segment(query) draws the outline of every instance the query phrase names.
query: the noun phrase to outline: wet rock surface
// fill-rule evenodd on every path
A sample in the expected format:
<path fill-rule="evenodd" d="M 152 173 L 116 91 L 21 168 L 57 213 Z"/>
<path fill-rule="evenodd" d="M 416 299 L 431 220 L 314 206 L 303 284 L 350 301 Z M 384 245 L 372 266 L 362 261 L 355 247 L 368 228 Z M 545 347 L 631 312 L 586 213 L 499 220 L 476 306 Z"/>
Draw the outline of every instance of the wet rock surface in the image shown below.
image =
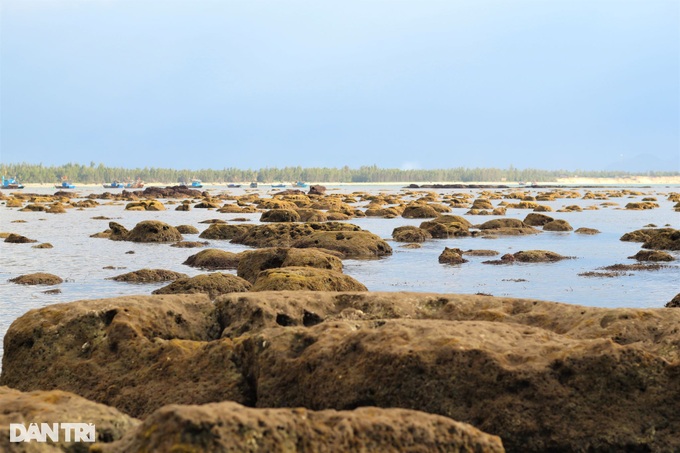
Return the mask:
<path fill-rule="evenodd" d="M 28 274 L 13 278 L 9 280 L 10 282 L 23 285 L 53 285 L 62 283 L 63 279 L 56 275 L 48 273 L 34 273 L 32 274 Z"/>
<path fill-rule="evenodd" d="M 342 261 L 331 252 L 313 248 L 302 249 L 292 248 L 274 247 L 248 251 L 241 253 L 238 265 L 237 276 L 243 278 L 254 284 L 260 272 L 269 269 L 293 266 L 304 266 L 337 271 L 342 272 Z"/>
<path fill-rule="evenodd" d="M 235 269 L 239 266 L 240 254 L 219 249 L 207 249 L 190 256 L 182 263 L 185 265 L 205 269 L 214 270 Z"/>
<path fill-rule="evenodd" d="M 188 278 L 181 278 L 174 281 L 170 284 L 154 291 L 152 294 L 195 294 L 199 293 L 206 294 L 212 299 L 220 295 L 235 292 L 243 292 L 251 290 L 251 284 L 247 281 L 234 275 L 219 273 L 214 273 L 210 274 L 204 274 Z"/>
<path fill-rule="evenodd" d="M 176 272 L 163 269 L 139 269 L 141 270 L 134 271 L 116 276 L 111 278 L 113 280 L 122 282 L 139 283 L 147 283 L 158 282 L 173 281 L 182 278 L 188 278 L 186 274 Z"/>
<path fill-rule="evenodd" d="M 280 291 L 284 290 L 303 291 L 367 291 L 366 287 L 355 279 L 340 272 L 333 270 L 310 267 L 289 266 L 264 270 L 259 273 L 252 287 L 252 291 Z"/>

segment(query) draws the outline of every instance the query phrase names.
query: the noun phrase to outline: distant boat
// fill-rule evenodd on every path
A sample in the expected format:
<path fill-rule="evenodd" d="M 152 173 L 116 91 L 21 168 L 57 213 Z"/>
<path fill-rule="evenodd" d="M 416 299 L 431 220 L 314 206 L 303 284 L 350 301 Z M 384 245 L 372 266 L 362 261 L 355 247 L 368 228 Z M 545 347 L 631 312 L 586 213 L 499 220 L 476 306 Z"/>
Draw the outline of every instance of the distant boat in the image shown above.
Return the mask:
<path fill-rule="evenodd" d="M 274 188 L 285 188 L 286 186 L 286 184 L 272 184 L 271 187 Z"/>
<path fill-rule="evenodd" d="M 121 189 L 127 186 L 124 184 L 116 180 L 115 180 L 108 184 L 103 184 L 104 189 L 105 188 L 114 189 Z"/>
<path fill-rule="evenodd" d="M 308 186 L 308 184 L 304 182 L 300 181 L 296 181 L 298 182 L 295 182 L 294 186 L 300 188 L 307 188 Z"/>
<path fill-rule="evenodd" d="M 60 184 L 56 184 L 54 188 L 61 189 L 74 189 L 76 186 L 68 181 L 68 178 L 64 177 L 62 177 L 62 181 Z"/>
<path fill-rule="evenodd" d="M 258 188 L 258 183 L 256 182 L 251 182 L 250 184 L 250 188 Z"/>
<path fill-rule="evenodd" d="M 193 188 L 201 188 L 203 187 L 202 182 L 201 180 L 195 179 L 193 179 L 190 187 Z"/>
<path fill-rule="evenodd" d="M 144 182 L 140 179 L 142 178 L 138 178 L 134 183 L 132 182 L 130 182 L 126 183 L 124 187 L 127 188 L 131 188 L 136 189 L 145 187 L 144 186 Z"/>
<path fill-rule="evenodd" d="M 227 187 L 230 188 L 239 188 L 242 186 L 239 184 L 235 184 L 231 183 L 233 184 L 228 184 Z"/>
<path fill-rule="evenodd" d="M 23 189 L 24 185 L 16 181 L 16 178 L 11 178 L 7 179 L 6 180 L 4 176 L 2 176 L 2 184 L 0 187 L 0 189 Z"/>

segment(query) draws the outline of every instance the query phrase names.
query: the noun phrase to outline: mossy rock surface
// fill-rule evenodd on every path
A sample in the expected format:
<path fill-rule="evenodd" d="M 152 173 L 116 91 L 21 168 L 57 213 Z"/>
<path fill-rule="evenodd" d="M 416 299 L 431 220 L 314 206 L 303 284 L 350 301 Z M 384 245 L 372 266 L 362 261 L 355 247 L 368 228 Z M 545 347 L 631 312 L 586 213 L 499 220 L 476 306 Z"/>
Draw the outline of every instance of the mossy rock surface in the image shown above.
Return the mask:
<path fill-rule="evenodd" d="M 402 217 L 407 218 L 436 218 L 440 213 L 433 207 L 429 205 L 425 204 L 418 204 L 416 205 L 412 205 L 406 206 L 402 213 Z"/>
<path fill-rule="evenodd" d="M 392 233 L 392 238 L 398 242 L 421 243 L 427 240 L 432 238 L 432 236 L 427 230 L 414 226 L 402 226 L 394 229 Z"/>
<path fill-rule="evenodd" d="M 25 285 L 54 285 L 62 283 L 63 279 L 56 275 L 48 273 L 33 273 L 24 275 L 8 280 L 13 283 Z"/>
<path fill-rule="evenodd" d="M 13 233 L 8 234 L 3 242 L 10 243 L 35 243 L 39 241 L 31 239 L 30 239 L 22 235 L 17 234 Z"/>
<path fill-rule="evenodd" d="M 303 248 L 318 248 L 332 250 L 342 253 L 345 258 L 373 258 L 385 256 L 392 254 L 392 248 L 382 239 L 376 235 L 366 231 L 319 231 L 303 237 L 293 242 L 292 247 Z"/>
<path fill-rule="evenodd" d="M 156 290 L 151 294 L 207 294 L 209 298 L 213 299 L 221 295 L 236 292 L 245 292 L 250 290 L 252 285 L 247 281 L 239 277 L 230 274 L 216 273 L 204 274 L 189 278 L 181 278 L 162 288 Z"/>
<path fill-rule="evenodd" d="M 554 220 L 553 218 L 547 215 L 538 213 L 531 213 L 526 216 L 524 220 L 523 219 L 524 224 L 531 226 L 542 226 Z"/>
<path fill-rule="evenodd" d="M 235 225 L 223 223 L 213 223 L 204 231 L 199 236 L 199 238 L 206 239 L 210 239 L 229 240 L 246 233 L 252 228 L 252 225 Z"/>
<path fill-rule="evenodd" d="M 648 261 L 663 262 L 674 261 L 674 257 L 667 252 L 658 250 L 642 250 L 631 256 L 627 258 L 634 259 L 638 261 Z"/>
<path fill-rule="evenodd" d="M 218 249 L 206 249 L 188 257 L 186 261 L 183 262 L 184 265 L 205 269 L 215 270 L 226 269 L 235 269 L 239 266 L 240 254 Z"/>
<path fill-rule="evenodd" d="M 526 251 L 520 251 L 513 254 L 515 261 L 532 263 L 537 262 L 554 262 L 563 260 L 569 258 L 556 253 L 551 251 L 541 250 L 530 250 Z"/>
<path fill-rule="evenodd" d="M 174 242 L 181 241 L 183 238 L 181 234 L 175 227 L 163 222 L 155 220 L 146 220 L 138 223 L 125 237 L 125 241 L 138 242 Z"/>
<path fill-rule="evenodd" d="M 438 259 L 439 263 L 444 264 L 461 264 L 469 261 L 463 258 L 463 251 L 457 248 L 450 248 L 446 247 L 440 255 Z"/>
<path fill-rule="evenodd" d="M 552 231 L 561 232 L 572 231 L 573 227 L 566 221 L 561 219 L 557 219 L 547 223 L 543 225 L 543 231 Z"/>
<path fill-rule="evenodd" d="M 338 272 L 342 272 L 342 261 L 330 251 L 325 251 L 314 248 L 307 248 L 303 249 L 295 248 L 286 248 L 278 247 L 276 248 L 265 248 L 241 253 L 238 268 L 237 275 L 253 283 L 256 281 L 258 274 L 262 271 L 269 269 L 294 266 L 297 267 L 311 267 L 315 268 L 333 270 Z"/>
<path fill-rule="evenodd" d="M 111 280 L 122 282 L 139 283 L 152 283 L 169 281 L 173 281 L 182 278 L 189 278 L 186 274 L 163 269 L 146 269 L 146 268 L 116 276 L 111 278 Z"/>
<path fill-rule="evenodd" d="M 285 209 L 273 209 L 263 213 L 259 220 L 262 222 L 297 222 L 301 221 L 301 217 L 295 210 Z"/>
<path fill-rule="evenodd" d="M 303 291 L 307 290 L 312 291 L 368 291 L 365 286 L 353 278 L 333 270 L 308 267 L 299 267 L 293 266 L 268 269 L 259 273 L 251 291 Z"/>
<path fill-rule="evenodd" d="M 180 225 L 176 227 L 178 231 L 182 234 L 199 234 L 199 230 L 194 226 L 192 225 Z"/>
<path fill-rule="evenodd" d="M 279 223 L 259 225 L 252 226 L 249 230 L 233 239 L 232 242 L 258 248 L 269 247 L 290 247 L 297 240 L 309 236 L 314 233 L 320 231 L 361 231 L 360 227 L 348 223 L 338 222 L 328 222 L 324 223 Z"/>
<path fill-rule="evenodd" d="M 164 205 L 160 201 L 156 200 L 142 200 L 138 201 L 132 202 L 126 205 L 125 210 L 152 211 L 163 211 L 166 209 Z"/>

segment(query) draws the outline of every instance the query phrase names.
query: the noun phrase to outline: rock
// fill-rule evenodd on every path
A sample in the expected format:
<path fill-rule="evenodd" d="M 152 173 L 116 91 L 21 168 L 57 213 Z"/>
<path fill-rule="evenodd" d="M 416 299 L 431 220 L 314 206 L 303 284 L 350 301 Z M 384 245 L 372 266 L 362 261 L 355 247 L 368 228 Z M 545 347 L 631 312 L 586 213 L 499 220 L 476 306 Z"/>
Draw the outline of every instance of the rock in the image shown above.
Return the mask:
<path fill-rule="evenodd" d="M 164 211 L 165 209 L 164 204 L 157 200 L 140 200 L 133 202 L 129 203 L 125 206 L 125 210 L 138 211 Z"/>
<path fill-rule="evenodd" d="M 650 209 L 659 208 L 659 204 L 658 203 L 643 201 L 645 202 L 633 202 L 626 204 L 625 209 L 632 210 L 645 210 Z"/>
<path fill-rule="evenodd" d="M 222 223 L 213 223 L 204 231 L 199 236 L 199 238 L 210 239 L 218 239 L 225 240 L 233 238 L 246 233 L 252 228 L 252 225 L 234 225 Z"/>
<path fill-rule="evenodd" d="M 525 224 L 521 220 L 512 218 L 503 218 L 499 219 L 495 219 L 485 222 L 477 227 L 485 233 L 483 234 L 502 235 L 517 235 L 536 234 L 540 232 L 539 230 Z"/>
<path fill-rule="evenodd" d="M 353 278 L 334 270 L 295 266 L 288 266 L 264 270 L 259 273 L 253 286 L 251 291 L 303 291 L 307 290 L 312 291 L 367 291 L 366 287 Z"/>
<path fill-rule="evenodd" d="M 650 229 L 642 229 L 624 234 L 620 239 L 621 241 L 638 242 L 643 242 L 642 248 L 658 250 L 680 250 L 680 230 L 669 228 Z"/>
<path fill-rule="evenodd" d="M 426 230 L 418 227 L 412 226 L 401 226 L 403 227 L 398 227 L 393 230 L 392 236 L 395 241 L 401 242 L 405 242 L 420 243 L 432 238 L 432 235 Z"/>
<path fill-rule="evenodd" d="M 653 250 L 642 250 L 631 256 L 627 258 L 634 259 L 638 261 L 674 261 L 674 257 L 668 253 L 663 251 Z"/>
<path fill-rule="evenodd" d="M 182 203 L 184 204 L 180 204 L 174 209 L 177 211 L 189 211 L 191 210 L 191 206 L 188 204 L 186 204 Z"/>
<path fill-rule="evenodd" d="M 162 269 L 140 269 L 140 270 L 127 273 L 112 277 L 109 279 L 121 282 L 142 283 L 153 283 L 158 282 L 173 281 L 179 278 L 189 278 L 186 274 L 176 272 Z"/>
<path fill-rule="evenodd" d="M 344 258 L 372 258 L 386 256 L 392 254 L 392 249 L 386 242 L 379 237 L 367 231 L 320 231 L 300 238 L 291 244 L 292 247 L 301 248 L 319 248 L 337 251 L 342 253 Z"/>
<path fill-rule="evenodd" d="M 264 270 L 276 268 L 293 266 L 300 267 L 304 266 L 337 271 L 342 273 L 342 261 L 336 256 L 332 255 L 328 252 L 313 248 L 297 249 L 299 248 L 265 248 L 257 250 L 248 251 L 241 253 L 238 265 L 237 275 L 254 284 L 259 273 Z"/>
<path fill-rule="evenodd" d="M 58 442 L 52 443 L 39 444 L 34 441 L 30 443 L 10 443 L 9 430 L 9 424 L 23 424 L 27 429 L 30 423 L 57 423 L 80 422 L 91 423 L 95 425 L 96 441 L 101 445 L 119 440 L 126 432 L 131 431 L 139 425 L 139 421 L 124 414 L 113 408 L 90 401 L 74 394 L 58 390 L 23 392 L 2 385 L 0 392 L 0 451 L 11 453 L 16 452 L 71 452 L 86 451 L 89 444 L 80 444 L 73 442 L 67 442 L 63 430 L 60 434 Z"/>
<path fill-rule="evenodd" d="M 36 245 L 32 246 L 32 248 L 41 249 L 49 249 L 53 248 L 53 245 L 50 243 L 43 243 Z"/>
<path fill-rule="evenodd" d="M 125 241 L 140 242 L 175 242 L 183 240 L 182 236 L 176 228 L 163 222 L 155 220 L 146 220 L 138 223 L 125 237 Z"/>
<path fill-rule="evenodd" d="M 411 249 L 418 249 L 422 247 L 423 246 L 419 243 L 407 243 L 399 246 L 400 248 Z"/>
<path fill-rule="evenodd" d="M 39 241 L 31 239 L 30 239 L 24 236 L 17 234 L 11 233 L 5 238 L 4 242 L 9 243 L 35 243 Z"/>
<path fill-rule="evenodd" d="M 106 236 L 106 231 L 102 233 L 97 237 L 107 237 L 111 240 L 118 241 L 122 241 L 126 240 L 129 233 L 129 230 L 122 225 L 115 222 L 109 222 L 109 232 Z"/>
<path fill-rule="evenodd" d="M 180 234 L 199 234 L 199 230 L 195 227 L 191 225 L 180 225 L 176 227 Z"/>
<path fill-rule="evenodd" d="M 308 237 L 312 234 L 318 231 L 358 231 L 362 229 L 358 226 L 346 223 L 336 222 L 328 222 L 326 223 L 283 223 L 249 226 L 250 228 L 245 232 L 233 238 L 232 242 L 258 248 L 269 247 L 290 247 L 297 239 Z M 310 247 L 318 247 L 313 245 Z"/>
<path fill-rule="evenodd" d="M 319 185 L 311 185 L 308 194 L 313 195 L 321 195 L 325 194 L 326 190 L 327 190 L 325 186 Z"/>
<path fill-rule="evenodd" d="M 297 212 L 293 210 L 283 209 L 273 209 L 263 213 L 260 219 L 261 222 L 298 222 L 301 220 L 300 216 Z"/>
<path fill-rule="evenodd" d="M 438 217 L 439 213 L 436 209 L 431 206 L 427 204 L 413 204 L 406 207 L 402 213 L 402 217 L 407 218 L 434 218 Z"/>
<path fill-rule="evenodd" d="M 219 200 L 215 199 L 205 198 L 200 202 L 195 205 L 194 204 L 194 208 L 199 209 L 217 209 L 221 207 L 221 203 Z"/>
<path fill-rule="evenodd" d="M 310 451 L 340 452 L 359 451 L 363 452 L 434 451 L 504 452 L 500 438 L 486 434 L 469 425 L 457 422 L 448 418 L 405 409 L 362 408 L 351 411 L 312 411 L 304 409 L 249 409 L 231 401 L 197 406 L 185 406 L 175 405 L 162 408 L 150 415 L 138 429 L 130 431 L 123 440 L 100 448 L 103 453 L 125 453 L 135 451 L 209 451 L 238 452 Z"/>
<path fill-rule="evenodd" d="M 171 247 L 184 248 L 197 248 L 204 247 L 210 244 L 207 240 L 202 242 L 198 241 L 180 241 L 170 245 Z"/>
<path fill-rule="evenodd" d="M 165 404 L 196 404 L 226 400 L 253 405 L 244 376 L 234 362 L 233 343 L 230 339 L 218 340 L 220 329 L 215 320 L 213 303 L 203 294 L 191 295 L 135 296 L 57 304 L 30 311 L 13 322 L 6 334 L 2 373 L 0 383 L 20 390 L 55 389 L 70 391 L 88 399 L 112 406 L 131 416 L 144 417 Z"/>
<path fill-rule="evenodd" d="M 9 280 L 10 282 L 18 284 L 27 285 L 54 285 L 58 284 L 63 283 L 63 279 L 53 274 L 45 273 L 34 273 L 20 276 Z"/>
<path fill-rule="evenodd" d="M 194 255 L 189 256 L 183 264 L 188 266 L 211 270 L 228 269 L 235 269 L 239 266 L 240 254 L 234 253 L 219 249 L 206 249 Z"/>
<path fill-rule="evenodd" d="M 473 256 L 495 256 L 499 254 L 500 253 L 494 250 L 487 250 L 481 249 L 479 250 L 468 250 L 463 252 L 463 254 Z"/>
<path fill-rule="evenodd" d="M 318 210 L 314 209 L 310 209 L 304 208 L 297 211 L 300 221 L 305 222 L 324 222 L 328 221 L 328 216 L 325 212 Z"/>
<path fill-rule="evenodd" d="M 446 239 L 454 237 L 465 237 L 470 235 L 467 225 L 456 221 L 448 222 L 441 222 L 436 219 L 432 221 L 427 221 L 420 224 L 420 228 L 428 232 L 434 239 Z"/>
<path fill-rule="evenodd" d="M 481 210 L 493 210 L 494 208 L 492 204 L 488 199 L 482 198 L 477 198 L 479 199 L 475 199 L 472 205 L 472 209 Z"/>
<path fill-rule="evenodd" d="M 557 219 L 547 223 L 543 225 L 543 231 L 558 231 L 562 232 L 567 231 L 572 231 L 573 227 L 566 221 L 561 219 Z"/>
<path fill-rule="evenodd" d="M 680 293 L 678 293 L 672 300 L 665 304 L 665 307 L 668 308 L 680 308 Z"/>
<path fill-rule="evenodd" d="M 181 278 L 166 286 L 152 292 L 152 294 L 195 294 L 200 293 L 207 294 L 211 300 L 220 295 L 235 292 L 245 292 L 251 290 L 251 284 L 247 281 L 239 277 L 230 274 L 216 273 L 204 274 L 189 278 Z"/>
<path fill-rule="evenodd" d="M 522 222 L 525 224 L 531 226 L 542 226 L 554 220 L 553 218 L 547 215 L 536 213 L 529 213 Z"/>
<path fill-rule="evenodd" d="M 591 228 L 582 227 L 577 229 L 574 232 L 578 234 L 582 234 L 591 235 L 599 234 L 600 232 L 599 230 Z"/>
<path fill-rule="evenodd" d="M 445 247 L 444 251 L 440 255 L 438 259 L 439 263 L 444 264 L 461 264 L 469 261 L 462 257 L 463 251 L 457 248 L 451 248 Z"/>
<path fill-rule="evenodd" d="M 553 262 L 563 260 L 569 258 L 558 254 L 554 252 L 542 250 L 529 250 L 527 251 L 520 251 L 513 254 L 514 260 L 521 262 Z"/>

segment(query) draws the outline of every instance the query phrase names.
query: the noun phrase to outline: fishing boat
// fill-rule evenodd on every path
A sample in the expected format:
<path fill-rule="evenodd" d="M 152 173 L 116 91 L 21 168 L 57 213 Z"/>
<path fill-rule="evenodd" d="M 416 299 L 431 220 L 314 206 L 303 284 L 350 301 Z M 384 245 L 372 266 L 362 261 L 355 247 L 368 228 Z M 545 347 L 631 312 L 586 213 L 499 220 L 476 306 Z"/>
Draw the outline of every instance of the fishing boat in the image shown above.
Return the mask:
<path fill-rule="evenodd" d="M 64 176 L 60 184 L 56 184 L 54 188 L 61 189 L 73 189 L 77 186 L 69 182 L 68 178 Z"/>
<path fill-rule="evenodd" d="M 23 185 L 16 180 L 16 178 L 10 178 L 6 179 L 3 175 L 2 178 L 2 184 L 0 187 L 0 189 L 23 189 L 25 185 Z"/>
<path fill-rule="evenodd" d="M 233 184 L 228 184 L 227 187 L 230 188 L 239 188 L 242 186 L 239 184 L 235 184 L 231 183 Z"/>
<path fill-rule="evenodd" d="M 250 184 L 250 188 L 258 188 L 258 183 L 256 182 L 251 182 Z"/>
<path fill-rule="evenodd" d="M 202 188 L 203 186 L 202 181 L 198 179 L 194 179 L 191 183 L 191 188 Z"/>
<path fill-rule="evenodd" d="M 295 182 L 294 186 L 300 188 L 307 188 L 308 186 L 308 184 L 304 182 L 300 181 L 296 181 L 298 182 Z"/>
<path fill-rule="evenodd" d="M 137 189 L 145 187 L 144 186 L 144 182 L 140 179 L 142 178 L 136 178 L 138 179 L 134 182 L 130 182 L 126 183 L 124 187 L 127 188 Z"/>
<path fill-rule="evenodd" d="M 271 187 L 274 188 L 285 188 L 286 186 L 286 184 L 282 184 L 283 183 L 279 184 L 272 184 Z"/>
<path fill-rule="evenodd" d="M 104 189 L 105 188 L 114 189 L 121 189 L 127 186 L 124 184 L 116 180 L 115 180 L 108 184 L 103 184 Z"/>

